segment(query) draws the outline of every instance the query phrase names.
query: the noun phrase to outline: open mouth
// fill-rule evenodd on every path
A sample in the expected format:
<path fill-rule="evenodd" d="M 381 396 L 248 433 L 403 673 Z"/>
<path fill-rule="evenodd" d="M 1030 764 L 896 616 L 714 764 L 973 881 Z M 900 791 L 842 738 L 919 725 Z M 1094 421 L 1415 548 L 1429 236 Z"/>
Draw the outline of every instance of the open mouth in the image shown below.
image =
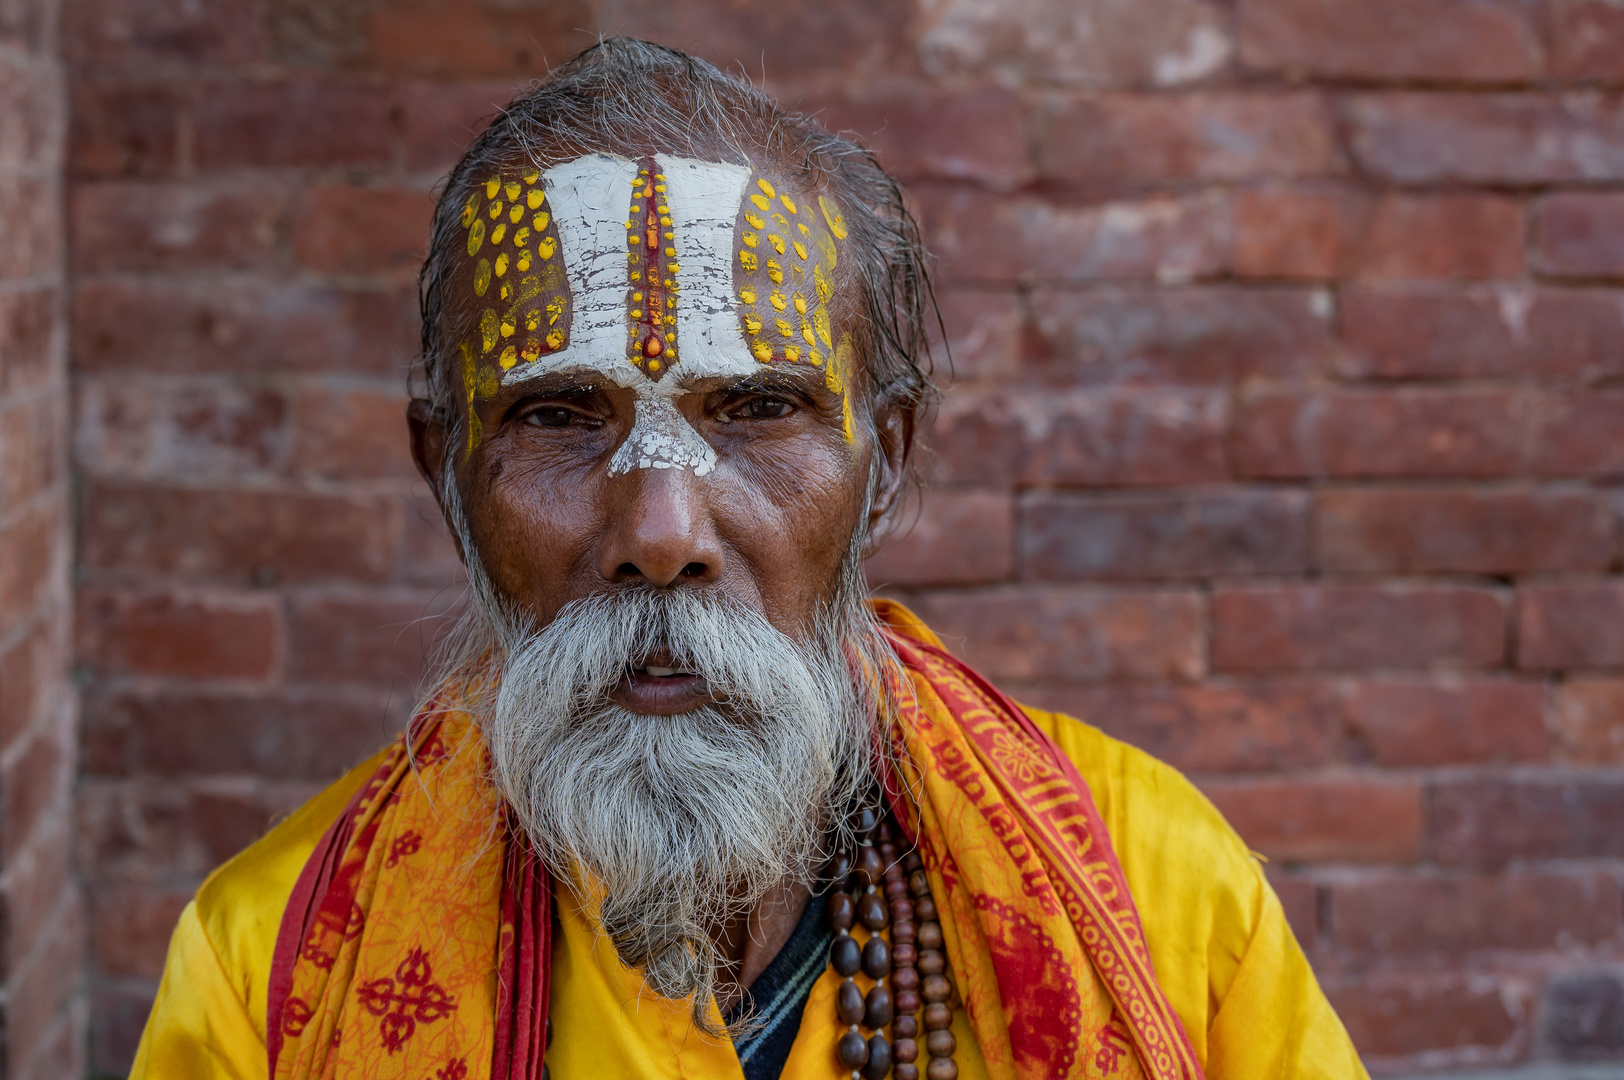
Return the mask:
<path fill-rule="evenodd" d="M 633 669 L 635 674 L 662 679 L 681 677 L 692 677 L 698 674 L 693 671 L 650 664 L 643 667 Z"/>
<path fill-rule="evenodd" d="M 712 699 L 711 688 L 704 677 L 669 653 L 657 653 L 629 666 L 624 677 L 611 695 L 619 704 L 635 712 L 658 715 L 669 715 L 685 712 L 709 703 Z"/>

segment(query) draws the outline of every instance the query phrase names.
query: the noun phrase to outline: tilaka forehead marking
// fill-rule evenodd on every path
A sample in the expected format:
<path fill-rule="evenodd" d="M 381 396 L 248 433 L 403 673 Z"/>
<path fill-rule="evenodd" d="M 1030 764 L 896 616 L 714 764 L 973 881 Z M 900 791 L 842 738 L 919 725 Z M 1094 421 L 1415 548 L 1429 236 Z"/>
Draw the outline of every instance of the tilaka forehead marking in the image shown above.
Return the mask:
<path fill-rule="evenodd" d="M 845 436 L 852 439 L 849 343 L 834 341 L 829 313 L 838 248 L 848 233 L 837 205 L 820 195 L 816 209 L 777 190 L 769 179 L 741 166 L 676 157 L 648 157 L 636 161 L 595 153 L 547 169 L 491 178 L 470 196 L 462 214 L 480 309 L 478 334 L 462 345 L 464 383 L 470 409 L 470 453 L 480 439 L 472 405 L 501 386 L 563 370 L 591 372 L 638 392 L 634 429 L 610 461 L 612 474 L 639 468 L 691 468 L 700 476 L 714 468 L 715 453 L 672 404 L 690 379 L 746 375 L 764 362 L 808 363 L 824 368 L 826 385 L 843 396 Z M 685 378 L 664 378 L 677 368 Z"/>

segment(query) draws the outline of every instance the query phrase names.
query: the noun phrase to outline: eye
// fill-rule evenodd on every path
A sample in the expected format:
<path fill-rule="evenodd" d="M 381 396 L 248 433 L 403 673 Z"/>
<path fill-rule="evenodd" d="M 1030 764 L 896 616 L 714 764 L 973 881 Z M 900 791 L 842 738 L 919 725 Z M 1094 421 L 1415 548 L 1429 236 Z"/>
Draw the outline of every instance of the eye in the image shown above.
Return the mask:
<path fill-rule="evenodd" d="M 772 419 L 786 417 L 794 410 L 794 406 L 785 399 L 773 397 L 757 397 L 751 399 L 735 410 L 735 414 L 751 419 Z"/>
<path fill-rule="evenodd" d="M 523 419 L 525 423 L 544 428 L 561 428 L 567 426 L 576 418 L 576 414 L 573 410 L 559 406 L 545 406 L 528 412 Z"/>

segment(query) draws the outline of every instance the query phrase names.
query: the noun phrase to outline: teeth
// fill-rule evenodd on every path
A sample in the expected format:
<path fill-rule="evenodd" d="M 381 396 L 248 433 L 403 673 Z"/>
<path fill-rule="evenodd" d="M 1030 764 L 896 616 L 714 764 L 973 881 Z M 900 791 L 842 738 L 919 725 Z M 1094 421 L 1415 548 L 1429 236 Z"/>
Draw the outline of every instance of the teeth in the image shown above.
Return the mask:
<path fill-rule="evenodd" d="M 675 669 L 650 665 L 644 669 L 650 675 L 656 677 L 669 677 L 673 675 L 681 674 L 685 675 L 690 673 Z"/>

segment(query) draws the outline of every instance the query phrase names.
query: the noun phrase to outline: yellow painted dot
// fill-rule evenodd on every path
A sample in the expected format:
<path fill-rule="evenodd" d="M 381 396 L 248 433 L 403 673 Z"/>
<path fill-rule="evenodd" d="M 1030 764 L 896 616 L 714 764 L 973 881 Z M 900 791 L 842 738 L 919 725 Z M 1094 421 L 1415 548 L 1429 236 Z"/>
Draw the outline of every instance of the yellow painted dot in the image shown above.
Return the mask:
<path fill-rule="evenodd" d="M 642 205 L 635 203 L 631 207 L 631 211 L 633 214 L 642 213 Z"/>
<path fill-rule="evenodd" d="M 476 191 L 470 194 L 465 204 L 461 217 L 461 225 L 466 228 L 471 225 L 477 215 L 482 196 Z"/>
<path fill-rule="evenodd" d="M 759 237 L 753 233 L 745 232 L 741 238 L 743 243 L 750 248 L 755 248 L 759 243 Z"/>
<path fill-rule="evenodd" d="M 809 359 L 812 364 L 817 365 L 821 365 L 824 360 L 824 355 L 814 347 L 809 352 Z"/>
<path fill-rule="evenodd" d="M 499 299 L 506 301 L 510 297 L 512 289 L 510 282 L 503 282 L 498 289 Z"/>
<path fill-rule="evenodd" d="M 757 185 L 764 194 L 769 197 L 773 197 L 776 193 L 772 184 L 764 178 L 757 177 Z"/>
<path fill-rule="evenodd" d="M 567 303 L 563 297 L 555 297 L 548 302 L 546 309 L 549 325 L 556 325 L 565 313 Z"/>
<path fill-rule="evenodd" d="M 549 349 L 556 350 L 562 346 L 565 338 L 563 329 L 553 329 L 547 336 L 545 340 Z"/>
<path fill-rule="evenodd" d="M 672 222 L 669 216 L 661 216 L 658 223 L 662 226 L 670 226 Z M 665 208 L 661 208 L 663 212 Z"/>
<path fill-rule="evenodd" d="M 805 246 L 798 241 L 793 243 L 793 247 L 799 259 L 805 261 L 808 257 L 808 252 Z"/>
<path fill-rule="evenodd" d="M 530 166 L 525 169 L 521 175 L 524 182 L 528 185 L 533 185 L 539 180 L 540 174 L 540 170 L 534 166 Z"/>
<path fill-rule="evenodd" d="M 520 357 L 528 363 L 533 362 L 539 358 L 541 351 L 540 343 L 534 338 L 529 338 L 526 342 L 523 348 L 520 352 Z"/>
<path fill-rule="evenodd" d="M 548 260 L 552 258 L 556 251 L 557 246 L 556 241 L 553 237 L 547 236 L 541 238 L 537 246 L 537 252 L 543 260 Z"/>
<path fill-rule="evenodd" d="M 798 208 L 795 202 L 786 194 L 779 197 L 782 203 L 791 214 L 798 214 Z"/>
<path fill-rule="evenodd" d="M 837 239 L 843 240 L 847 238 L 848 232 L 841 211 L 837 204 L 823 195 L 818 195 L 818 203 L 829 229 Z"/>
<path fill-rule="evenodd" d="M 502 200 L 495 200 L 490 203 L 487 211 L 488 217 L 494 220 L 500 217 L 506 205 Z"/>
<path fill-rule="evenodd" d="M 524 215 L 524 208 L 515 203 L 511 208 L 508 216 L 511 223 L 518 223 Z"/>
<path fill-rule="evenodd" d="M 816 289 L 820 299 L 827 301 L 832 293 L 832 285 L 829 277 L 820 265 L 814 267 L 814 280 Z"/>
<path fill-rule="evenodd" d="M 765 219 L 759 216 L 746 212 L 744 216 L 747 223 L 756 229 L 761 229 L 765 227 Z"/>
<path fill-rule="evenodd" d="M 787 230 L 789 226 L 789 221 L 783 214 L 775 212 L 771 216 L 779 225 Z"/>
<path fill-rule="evenodd" d="M 634 271 L 630 273 L 630 280 L 635 281 L 641 281 L 641 276 L 640 272 Z"/>
<path fill-rule="evenodd" d="M 505 235 L 508 225 L 504 222 L 500 222 L 491 230 L 490 239 L 493 245 L 499 245 L 502 241 Z"/>
<path fill-rule="evenodd" d="M 634 263 L 638 262 L 638 256 L 636 252 L 630 252 L 627 257 L 629 262 Z"/>
<path fill-rule="evenodd" d="M 504 192 L 509 200 L 513 200 L 517 198 L 523 188 L 519 182 L 510 182 L 504 185 Z"/>
<path fill-rule="evenodd" d="M 674 247 L 669 246 L 664 249 L 664 252 L 667 257 L 672 257 L 678 253 Z"/>
<path fill-rule="evenodd" d="M 470 228 L 467 243 L 467 254 L 471 257 L 477 254 L 485 239 L 485 224 L 483 220 L 475 220 Z"/>
<path fill-rule="evenodd" d="M 798 222 L 797 227 L 803 237 L 811 237 L 811 229 L 806 224 Z"/>
<path fill-rule="evenodd" d="M 666 178 L 664 174 L 658 172 L 654 172 L 653 176 L 656 181 L 664 181 Z"/>
<path fill-rule="evenodd" d="M 638 291 L 634 291 L 631 298 L 635 301 L 641 301 L 643 298 L 643 294 Z"/>
<path fill-rule="evenodd" d="M 488 308 L 482 311 L 480 321 L 480 328 L 482 344 L 482 352 L 488 353 L 495 345 L 498 339 L 498 316 L 494 310 Z"/>
<path fill-rule="evenodd" d="M 515 263 L 516 269 L 521 272 L 528 271 L 532 263 L 532 256 L 530 252 L 526 250 L 521 251 Z"/>
<path fill-rule="evenodd" d="M 781 266 L 774 260 L 769 259 L 766 263 L 767 274 L 772 281 L 776 284 L 783 284 L 783 274 Z"/>
<path fill-rule="evenodd" d="M 502 318 L 500 325 L 500 330 L 501 336 L 505 338 L 510 337 L 515 333 L 517 328 L 513 316 L 510 314 Z"/>
<path fill-rule="evenodd" d="M 740 250 L 739 256 L 742 267 L 748 272 L 754 272 L 758 267 L 758 263 L 756 255 L 752 252 L 747 250 Z M 470 243 L 471 247 L 470 254 L 472 254 L 473 248 L 473 242 L 471 239 Z"/>
<path fill-rule="evenodd" d="M 795 295 L 793 299 L 794 306 L 798 312 L 804 315 L 807 311 L 807 304 L 805 298 L 799 295 Z"/>
<path fill-rule="evenodd" d="M 500 354 L 499 363 L 503 369 L 510 369 L 517 363 L 517 351 L 516 347 L 512 345 L 508 345 Z"/>
<path fill-rule="evenodd" d="M 489 287 L 492 275 L 492 266 L 488 260 L 480 259 L 475 268 L 474 287 L 477 296 L 483 296 Z"/>
<path fill-rule="evenodd" d="M 665 302 L 667 308 L 673 308 L 676 306 L 676 302 L 675 298 L 670 298 L 668 297 Z"/>
<path fill-rule="evenodd" d="M 768 239 L 775 252 L 779 254 L 784 254 L 786 249 L 785 242 L 783 238 L 775 234 L 769 234 Z"/>
<path fill-rule="evenodd" d="M 666 186 L 663 184 L 656 184 L 654 190 L 663 194 L 666 190 Z"/>
<path fill-rule="evenodd" d="M 534 188 L 526 193 L 526 204 L 527 208 L 533 211 L 539 208 L 545 202 L 545 193 L 542 189 Z"/>
<path fill-rule="evenodd" d="M 798 348 L 794 346 L 786 346 L 784 350 L 785 359 L 789 361 L 794 362 L 799 360 L 800 353 Z"/>
<path fill-rule="evenodd" d="M 635 319 L 641 319 L 643 314 L 642 310 L 639 308 L 634 308 L 631 312 L 631 317 Z"/>
<path fill-rule="evenodd" d="M 752 289 L 746 288 L 742 288 L 739 293 L 740 298 L 743 302 L 751 304 L 755 303 L 756 299 L 756 294 Z"/>
<path fill-rule="evenodd" d="M 674 274 L 680 272 L 680 264 L 676 262 L 669 262 L 667 265 L 668 272 Z"/>
<path fill-rule="evenodd" d="M 534 331 L 538 329 L 541 321 L 541 314 L 539 310 L 533 309 L 525 313 L 525 327 L 527 331 Z"/>
<path fill-rule="evenodd" d="M 786 339 L 794 339 L 794 329 L 792 325 L 785 320 L 779 319 L 775 321 L 775 326 L 781 336 Z"/>
<path fill-rule="evenodd" d="M 499 278 L 505 275 L 509 265 L 509 256 L 507 252 L 498 254 L 493 267 L 495 276 Z"/>
<path fill-rule="evenodd" d="M 496 177 L 489 178 L 485 185 L 485 197 L 488 199 L 494 199 L 501 186 L 500 178 Z"/>
<path fill-rule="evenodd" d="M 749 196 L 751 202 L 763 211 L 766 211 L 770 205 L 769 199 L 761 195 L 753 194 Z"/>
<path fill-rule="evenodd" d="M 808 323 L 803 321 L 801 328 L 801 336 L 809 346 L 815 345 L 815 341 L 813 329 Z"/>
<path fill-rule="evenodd" d="M 752 314 L 748 314 L 744 316 L 743 322 L 748 333 L 752 335 L 758 334 L 762 328 L 763 324 L 760 318 Z"/>
<path fill-rule="evenodd" d="M 830 316 L 826 308 L 821 306 L 814 311 L 812 318 L 814 329 L 826 348 L 832 348 L 832 337 Z"/>
<path fill-rule="evenodd" d="M 660 370 L 662 366 L 660 361 L 651 359 L 647 363 L 648 369 L 652 372 Z"/>
<path fill-rule="evenodd" d="M 776 310 L 783 311 L 786 307 L 786 302 L 785 298 L 781 292 L 775 291 L 769 295 L 769 302 Z"/>
<path fill-rule="evenodd" d="M 773 351 L 771 345 L 764 341 L 759 339 L 751 345 L 751 351 L 758 361 L 765 363 L 770 361 L 773 355 Z"/>
<path fill-rule="evenodd" d="M 625 221 L 625 226 L 629 232 L 635 228 L 634 223 L 630 220 Z"/>

